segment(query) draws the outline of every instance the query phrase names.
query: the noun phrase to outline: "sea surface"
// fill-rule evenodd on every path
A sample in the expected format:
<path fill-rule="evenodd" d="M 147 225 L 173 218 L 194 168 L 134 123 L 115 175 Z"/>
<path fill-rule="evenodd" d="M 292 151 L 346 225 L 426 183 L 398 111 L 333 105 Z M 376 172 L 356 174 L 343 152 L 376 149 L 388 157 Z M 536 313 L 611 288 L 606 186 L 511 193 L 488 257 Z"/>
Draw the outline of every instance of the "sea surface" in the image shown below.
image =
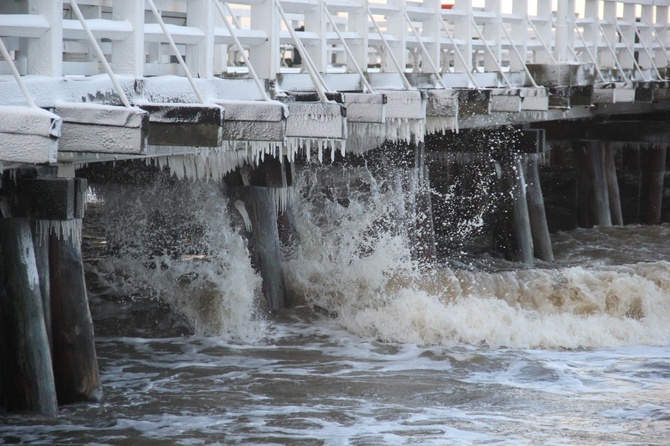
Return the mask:
<path fill-rule="evenodd" d="M 57 420 L 34 415 L 0 413 L 0 444 L 87 445 L 670 445 L 670 225 L 583 229 L 552 235 L 556 261 L 531 267 L 460 268 L 418 266 L 408 258 L 405 237 L 394 230 L 369 231 L 392 212 L 383 193 L 351 198 L 346 204 L 313 199 L 316 192 L 302 193 L 295 217 L 301 230 L 300 241 L 287 262 L 287 276 L 294 307 L 273 317 L 263 310 L 259 278 L 251 266 L 239 223 L 215 186 L 179 188 L 164 195 L 164 185 L 141 198 L 99 192 L 99 203 L 91 205 L 84 231 L 91 306 L 105 400 L 61 407 Z M 146 254 L 157 227 L 153 206 L 164 207 L 181 194 L 186 203 L 207 204 L 207 211 L 185 219 L 180 237 L 190 233 L 202 249 Z"/>

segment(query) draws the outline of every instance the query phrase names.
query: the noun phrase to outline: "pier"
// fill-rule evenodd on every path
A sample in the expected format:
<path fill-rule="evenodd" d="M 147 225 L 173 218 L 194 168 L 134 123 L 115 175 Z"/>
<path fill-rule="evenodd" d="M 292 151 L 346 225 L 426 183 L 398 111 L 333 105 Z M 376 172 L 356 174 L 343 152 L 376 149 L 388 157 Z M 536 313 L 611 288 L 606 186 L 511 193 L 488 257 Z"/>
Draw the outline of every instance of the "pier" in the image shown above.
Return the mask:
<path fill-rule="evenodd" d="M 446 191 L 457 177 L 490 182 L 496 209 L 492 240 L 503 256 L 525 267 L 552 261 L 551 232 L 576 227 L 664 223 L 664 184 L 670 128 L 670 39 L 668 35 L 670 1 L 546 0 L 365 1 L 349 0 L 28 0 L 0 3 L 0 339 L 2 403 L 9 410 L 31 410 L 55 417 L 59 405 L 82 401 L 99 401 L 102 396 L 82 261 L 81 233 L 89 182 L 103 181 L 121 166 L 152 166 L 180 179 L 223 182 L 243 223 L 270 312 L 288 306 L 281 263 L 281 244 L 291 230 L 290 216 L 284 214 L 286 189 L 292 186 L 294 165 L 314 161 L 334 166 L 326 179 L 335 188 L 349 178 L 337 174 L 343 165 L 395 166 L 393 185 L 404 193 L 402 229 L 414 243 L 412 255 L 420 263 L 442 262 L 460 247 L 449 243 L 449 218 L 469 211 L 467 180 L 456 189 L 465 202 L 446 209 L 433 207 L 429 190 Z"/>

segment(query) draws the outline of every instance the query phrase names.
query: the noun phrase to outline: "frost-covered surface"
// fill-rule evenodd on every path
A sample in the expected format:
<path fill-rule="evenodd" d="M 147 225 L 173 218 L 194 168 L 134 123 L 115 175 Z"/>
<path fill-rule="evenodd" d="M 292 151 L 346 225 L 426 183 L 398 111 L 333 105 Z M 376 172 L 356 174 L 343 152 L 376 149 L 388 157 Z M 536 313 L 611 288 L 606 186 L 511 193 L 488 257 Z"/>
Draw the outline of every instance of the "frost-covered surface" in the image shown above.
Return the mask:
<path fill-rule="evenodd" d="M 0 132 L 4 133 L 34 135 L 50 137 L 58 137 L 60 133 L 60 129 L 61 119 L 55 114 L 42 109 L 32 107 L 20 106 L 0 106 Z"/>
<path fill-rule="evenodd" d="M 384 90 L 383 93 L 387 96 L 386 113 L 387 120 L 398 120 L 421 119 L 425 118 L 426 110 L 426 104 L 421 91 L 417 90 Z"/>
<path fill-rule="evenodd" d="M 345 106 L 347 110 L 347 122 L 381 123 L 385 122 L 386 114 L 385 96 L 380 93 L 345 93 L 343 97 Z"/>
<path fill-rule="evenodd" d="M 61 136 L 62 122 L 60 118 L 52 113 L 38 108 L 25 107 L 3 106 L 0 110 L 0 161 L 32 163 L 56 163 L 58 144 L 57 138 Z"/>
<path fill-rule="evenodd" d="M 287 104 L 276 101 L 264 101 L 220 100 L 215 102 L 224 107 L 226 120 L 251 121 L 280 121 L 286 118 L 289 114 L 289 108 Z"/>
<path fill-rule="evenodd" d="M 142 118 L 148 113 L 137 107 L 125 107 L 91 103 L 58 102 L 53 112 L 62 118 L 64 122 L 69 123 L 73 122 L 78 123 L 105 126 L 128 127 L 137 128 L 141 126 Z"/>
<path fill-rule="evenodd" d="M 341 139 L 346 138 L 346 122 L 345 113 L 341 105 L 333 102 L 290 102 L 289 107 L 290 113 L 288 117 L 286 133 L 288 137 L 318 139 Z"/>

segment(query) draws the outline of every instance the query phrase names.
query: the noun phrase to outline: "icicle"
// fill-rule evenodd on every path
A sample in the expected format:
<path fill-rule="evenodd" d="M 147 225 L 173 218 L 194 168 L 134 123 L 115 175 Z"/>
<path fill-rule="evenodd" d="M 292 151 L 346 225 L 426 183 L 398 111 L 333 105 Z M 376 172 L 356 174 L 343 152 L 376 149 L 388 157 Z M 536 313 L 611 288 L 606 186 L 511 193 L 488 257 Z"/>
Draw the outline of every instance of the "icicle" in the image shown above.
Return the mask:
<path fill-rule="evenodd" d="M 71 240 L 76 245 L 80 245 L 82 237 L 82 219 L 72 219 L 70 220 L 37 220 L 37 230 L 39 237 L 40 243 L 47 235 L 54 234 L 60 239 Z"/>
<path fill-rule="evenodd" d="M 285 212 L 287 207 L 293 200 L 293 188 L 286 186 L 282 187 L 270 188 L 271 197 L 275 204 L 275 208 L 277 213 L 281 213 Z"/>
<path fill-rule="evenodd" d="M 430 134 L 435 133 L 440 133 L 444 134 L 448 131 L 459 133 L 458 118 L 454 117 L 447 116 L 443 117 L 433 116 L 428 116 L 426 119 L 425 129 L 426 133 Z"/>

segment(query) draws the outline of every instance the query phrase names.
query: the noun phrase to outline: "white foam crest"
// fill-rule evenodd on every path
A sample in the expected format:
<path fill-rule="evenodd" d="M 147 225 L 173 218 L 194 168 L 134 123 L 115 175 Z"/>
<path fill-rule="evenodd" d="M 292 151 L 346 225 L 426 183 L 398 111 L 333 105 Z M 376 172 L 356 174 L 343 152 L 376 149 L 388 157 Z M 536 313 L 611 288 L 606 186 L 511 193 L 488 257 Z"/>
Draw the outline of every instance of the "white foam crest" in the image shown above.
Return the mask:
<path fill-rule="evenodd" d="M 104 200 L 103 224 L 110 253 L 101 259 L 93 269 L 101 283 L 107 287 L 105 294 L 131 297 L 135 299 L 159 299 L 185 317 L 195 334 L 220 336 L 251 343 L 263 337 L 267 325 L 259 315 L 258 304 L 261 298 L 261 279 L 252 268 L 245 242 L 231 222 L 227 207 L 227 201 L 216 184 L 203 182 L 166 181 L 164 176 L 147 187 L 116 185 L 96 187 L 96 191 Z"/>
<path fill-rule="evenodd" d="M 436 345 L 464 344 L 519 348 L 583 348 L 631 345 L 667 345 L 670 341 L 670 263 L 663 262 L 594 268 L 575 267 L 546 270 L 536 269 L 494 273 L 433 269 L 425 272 L 419 271 L 408 255 L 408 242 L 396 228 L 397 212 L 395 190 L 381 186 L 386 181 L 366 176 L 355 170 L 324 174 L 317 168 L 301 171 L 296 181 L 298 206 L 294 206 L 301 245 L 287 265 L 290 287 L 309 304 L 323 308 L 337 315 L 337 321 L 346 329 L 358 335 L 389 341 Z"/>
<path fill-rule="evenodd" d="M 377 295 L 357 296 L 356 302 L 338 301 L 336 309 L 341 324 L 355 333 L 388 341 L 438 345 L 468 344 L 518 348 L 586 348 L 644 344 L 651 345 L 666 345 L 670 340 L 670 280 L 662 276 L 670 273 L 670 263 L 660 262 L 592 271 L 579 267 L 549 271 L 535 270 L 505 273 L 459 272 L 443 271 L 436 276 L 421 278 L 413 276 L 402 285 L 381 290 Z M 353 290 L 340 290 L 341 295 L 346 296 Z M 335 303 L 321 301 L 321 305 L 327 307 Z"/>

